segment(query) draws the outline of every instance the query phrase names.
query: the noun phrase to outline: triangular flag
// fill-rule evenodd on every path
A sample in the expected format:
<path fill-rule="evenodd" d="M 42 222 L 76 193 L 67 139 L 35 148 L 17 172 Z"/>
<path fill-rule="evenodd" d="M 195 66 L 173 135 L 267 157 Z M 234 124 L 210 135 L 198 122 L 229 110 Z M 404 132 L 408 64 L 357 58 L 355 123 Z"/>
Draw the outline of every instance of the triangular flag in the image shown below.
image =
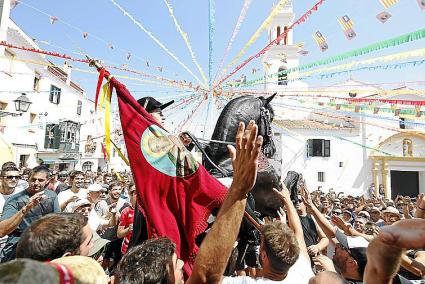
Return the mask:
<path fill-rule="evenodd" d="M 53 24 L 60 19 L 57 18 L 59 17 L 54 16 L 50 16 L 50 23 Z"/>
<path fill-rule="evenodd" d="M 131 57 L 132 55 L 129 51 L 126 58 L 127 58 L 128 61 Z"/>
<path fill-rule="evenodd" d="M 342 28 L 347 39 L 350 40 L 356 37 L 356 34 L 353 28 L 354 25 L 353 22 L 348 15 L 344 15 L 344 16 L 338 19 L 338 21 L 340 24 Z"/>
<path fill-rule="evenodd" d="M 389 13 L 385 11 L 381 13 L 380 13 L 376 16 L 378 20 L 382 22 L 383 23 L 385 23 L 388 19 L 392 17 L 393 16 Z"/>
<path fill-rule="evenodd" d="M 386 9 L 387 9 L 397 3 L 398 3 L 399 0 L 379 0 L 381 3 L 385 8 Z"/>

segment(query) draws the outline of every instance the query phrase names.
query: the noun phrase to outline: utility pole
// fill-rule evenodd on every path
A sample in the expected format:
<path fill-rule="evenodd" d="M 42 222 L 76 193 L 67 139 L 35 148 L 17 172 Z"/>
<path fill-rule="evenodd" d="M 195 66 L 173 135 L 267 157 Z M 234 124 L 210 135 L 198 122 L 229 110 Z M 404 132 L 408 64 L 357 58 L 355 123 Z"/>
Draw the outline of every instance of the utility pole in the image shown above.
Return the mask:
<path fill-rule="evenodd" d="M 7 39 L 7 32 L 9 24 L 10 18 L 10 0 L 0 0 L 0 41 L 6 41 Z M 0 46 L 0 56 L 4 55 L 5 48 L 4 46 Z"/>

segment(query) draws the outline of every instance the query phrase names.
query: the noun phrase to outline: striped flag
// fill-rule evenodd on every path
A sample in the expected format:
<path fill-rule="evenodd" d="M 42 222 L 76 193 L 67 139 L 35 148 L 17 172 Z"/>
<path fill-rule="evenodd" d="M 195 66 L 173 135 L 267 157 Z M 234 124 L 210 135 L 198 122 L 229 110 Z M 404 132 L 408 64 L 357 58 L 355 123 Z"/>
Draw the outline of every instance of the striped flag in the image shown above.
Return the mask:
<path fill-rule="evenodd" d="M 313 36 L 314 39 L 319 46 L 322 52 L 326 51 L 328 49 L 328 45 L 325 38 L 321 33 L 322 32 L 318 31 L 314 33 Z"/>
<path fill-rule="evenodd" d="M 349 17 L 348 15 L 344 15 L 344 16 L 338 19 L 338 21 L 344 31 L 344 33 L 348 40 L 350 40 L 356 37 L 356 33 L 354 31 L 353 26 L 354 26 L 353 22 Z"/>
<path fill-rule="evenodd" d="M 398 3 L 399 0 L 379 0 L 381 3 L 385 8 L 386 9 L 387 9 L 397 3 Z"/>

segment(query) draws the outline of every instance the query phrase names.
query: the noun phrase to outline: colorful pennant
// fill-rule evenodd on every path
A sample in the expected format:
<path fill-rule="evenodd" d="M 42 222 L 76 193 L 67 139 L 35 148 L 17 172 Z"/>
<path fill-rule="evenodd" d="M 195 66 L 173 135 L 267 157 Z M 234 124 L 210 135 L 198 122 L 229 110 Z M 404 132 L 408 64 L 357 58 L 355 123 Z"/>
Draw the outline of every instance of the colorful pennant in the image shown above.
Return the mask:
<path fill-rule="evenodd" d="M 350 40 L 356 37 L 356 34 L 353 28 L 353 22 L 349 17 L 348 15 L 344 15 L 344 16 L 338 19 L 338 21 L 340 24 L 342 28 L 347 39 Z"/>
<path fill-rule="evenodd" d="M 398 3 L 399 0 L 379 0 L 381 3 L 385 8 L 386 9 L 387 9 L 397 3 Z"/>
<path fill-rule="evenodd" d="M 377 18 L 381 23 L 385 23 L 388 19 L 392 17 L 393 16 L 389 13 L 385 11 L 381 13 L 380 13 L 376 16 Z"/>
<path fill-rule="evenodd" d="M 328 49 L 328 45 L 325 38 L 320 31 L 316 31 L 313 35 L 314 40 L 315 40 L 322 52 L 326 51 Z"/>

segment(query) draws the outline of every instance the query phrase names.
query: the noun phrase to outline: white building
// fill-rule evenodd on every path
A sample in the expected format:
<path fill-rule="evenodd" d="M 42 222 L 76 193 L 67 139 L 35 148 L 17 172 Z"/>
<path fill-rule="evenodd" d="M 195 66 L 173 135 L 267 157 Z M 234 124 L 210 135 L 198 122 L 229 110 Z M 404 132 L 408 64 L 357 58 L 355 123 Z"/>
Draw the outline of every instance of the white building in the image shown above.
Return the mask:
<path fill-rule="evenodd" d="M 326 92 L 325 94 L 336 99 L 322 98 L 309 98 L 302 101 L 302 97 L 282 97 L 272 102 L 276 113 L 276 123 L 278 131 L 282 133 L 282 172 L 284 177 L 291 170 L 302 173 L 310 190 L 314 190 L 321 186 L 325 191 L 332 187 L 336 192 L 340 191 L 353 195 L 365 194 L 373 182 L 377 191 L 378 185 L 382 184 L 388 197 L 394 197 L 399 194 L 415 196 L 420 192 L 425 192 L 425 141 L 424 124 L 416 124 L 419 118 L 415 117 L 416 113 L 423 115 L 421 111 L 413 106 L 376 103 L 372 106 L 367 103 L 358 102 L 350 105 L 345 98 L 369 98 L 380 97 L 386 91 L 372 85 L 352 80 L 333 86 L 335 93 Z M 293 44 L 291 31 L 285 41 L 273 47 L 263 58 L 266 75 L 273 74 L 279 71 L 295 67 L 299 64 L 297 50 Z M 268 91 L 278 91 L 279 95 L 285 95 L 288 90 L 300 91 L 308 90 L 306 85 L 296 80 L 298 74 L 296 73 L 269 78 L 265 86 Z M 291 1 L 270 27 L 270 41 L 276 38 L 294 19 Z M 417 95 L 404 94 L 400 95 L 387 96 L 386 99 L 419 101 L 423 99 Z"/>
<path fill-rule="evenodd" d="M 54 65 L 43 55 L 11 48 L 1 47 L 0 52 L 0 119 L 0 163 L 11 160 L 22 166 L 33 167 L 42 163 L 59 170 L 83 169 L 95 171 L 99 168 L 104 169 L 106 165 L 103 157 L 101 144 L 104 135 L 102 122 L 99 115 L 94 113 L 94 102 L 87 97 L 85 93 L 78 85 L 71 81 L 72 69 L 66 62 L 62 68 Z M 0 41 L 5 41 L 13 45 L 39 49 L 36 43 L 27 35 L 9 18 L 8 9 L 9 1 L 4 1 L 1 19 Z M 27 112 L 21 113 L 16 113 L 13 101 L 24 92 L 31 103 Z"/>

